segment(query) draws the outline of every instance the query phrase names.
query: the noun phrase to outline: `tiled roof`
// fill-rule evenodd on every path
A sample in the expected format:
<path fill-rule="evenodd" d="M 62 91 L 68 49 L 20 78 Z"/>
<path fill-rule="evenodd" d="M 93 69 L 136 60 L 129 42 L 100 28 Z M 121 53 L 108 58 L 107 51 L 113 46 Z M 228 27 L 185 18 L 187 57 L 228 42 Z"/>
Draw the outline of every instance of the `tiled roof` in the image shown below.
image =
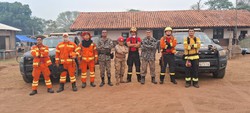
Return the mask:
<path fill-rule="evenodd" d="M 201 27 L 232 27 L 236 25 L 236 10 L 202 10 L 198 11 L 196 10 L 181 10 L 179 11 L 151 11 L 129 12 L 82 12 L 71 26 L 70 29 L 73 30 L 81 30 L 104 29 L 127 29 L 133 26 L 141 29 L 154 28 L 163 28 L 167 26 L 171 26 L 175 28 Z M 238 23 L 237 21 L 239 27 L 250 27 L 250 12 L 245 10 L 237 10 L 238 19 Z"/>

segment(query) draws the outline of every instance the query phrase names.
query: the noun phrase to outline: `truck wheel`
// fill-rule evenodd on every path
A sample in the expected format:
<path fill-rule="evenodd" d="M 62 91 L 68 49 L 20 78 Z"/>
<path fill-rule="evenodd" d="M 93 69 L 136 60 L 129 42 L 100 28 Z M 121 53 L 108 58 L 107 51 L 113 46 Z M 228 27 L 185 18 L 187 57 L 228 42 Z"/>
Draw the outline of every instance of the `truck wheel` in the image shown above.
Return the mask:
<path fill-rule="evenodd" d="M 25 75 L 22 76 L 24 81 L 27 83 L 32 83 L 32 77 L 28 77 Z"/>
<path fill-rule="evenodd" d="M 220 78 L 220 79 L 224 78 L 225 72 L 225 67 L 224 69 L 218 70 L 218 71 L 213 73 L 213 77 L 216 78 Z"/>

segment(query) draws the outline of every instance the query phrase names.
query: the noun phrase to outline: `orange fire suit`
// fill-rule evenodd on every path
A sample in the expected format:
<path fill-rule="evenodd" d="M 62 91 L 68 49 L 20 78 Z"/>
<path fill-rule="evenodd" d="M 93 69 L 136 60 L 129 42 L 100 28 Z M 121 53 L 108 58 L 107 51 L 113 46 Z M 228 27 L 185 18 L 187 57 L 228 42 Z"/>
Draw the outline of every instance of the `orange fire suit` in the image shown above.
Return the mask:
<path fill-rule="evenodd" d="M 65 83 L 66 81 L 67 71 L 70 77 L 70 82 L 72 83 L 76 82 L 75 74 L 76 66 L 75 59 L 73 58 L 77 56 L 76 52 L 77 46 L 75 43 L 68 41 L 70 42 L 62 42 L 57 45 L 56 50 L 56 57 L 55 55 L 56 64 L 62 64 L 64 69 L 65 70 L 61 73 L 60 78 L 60 83 Z"/>
<path fill-rule="evenodd" d="M 81 43 L 79 45 L 78 50 L 77 48 L 79 55 L 80 53 L 79 57 L 80 61 L 80 67 L 82 71 L 82 74 L 81 79 L 84 84 L 86 82 L 87 74 L 87 67 L 89 67 L 90 73 L 90 82 L 94 82 L 95 76 L 95 62 L 98 58 L 98 54 L 96 48 L 96 43 L 95 45 L 92 41 L 92 44 L 88 47 L 83 47 Z"/>
<path fill-rule="evenodd" d="M 50 71 L 48 67 L 48 66 L 52 64 L 49 56 L 49 51 L 47 46 L 41 45 L 36 45 L 31 48 L 31 55 L 32 55 L 34 59 L 33 60 L 33 70 L 32 74 L 33 78 L 32 86 L 32 90 L 37 90 L 38 85 L 39 81 L 39 80 L 41 73 L 41 71 L 43 75 L 45 80 L 45 85 L 46 83 L 47 88 L 52 88 L 52 84 L 50 78 Z"/>

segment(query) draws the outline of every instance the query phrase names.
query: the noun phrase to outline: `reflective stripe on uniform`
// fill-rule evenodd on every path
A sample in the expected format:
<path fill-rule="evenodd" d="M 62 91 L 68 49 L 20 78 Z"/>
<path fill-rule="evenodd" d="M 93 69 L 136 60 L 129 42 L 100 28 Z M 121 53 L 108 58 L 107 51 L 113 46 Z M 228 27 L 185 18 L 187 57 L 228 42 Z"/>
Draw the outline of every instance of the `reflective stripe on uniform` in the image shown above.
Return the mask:
<path fill-rule="evenodd" d="M 95 74 L 95 72 L 90 72 L 91 75 Z"/>
<path fill-rule="evenodd" d="M 45 50 L 45 52 L 50 52 L 47 50 Z"/>
<path fill-rule="evenodd" d="M 170 73 L 170 75 L 174 76 L 176 74 L 174 73 Z"/>
<path fill-rule="evenodd" d="M 165 73 L 160 73 L 161 76 L 165 75 Z"/>
<path fill-rule="evenodd" d="M 51 63 L 51 60 L 49 60 L 45 63 Z"/>
<path fill-rule="evenodd" d="M 38 82 L 40 81 L 33 81 L 32 84 L 32 86 L 38 86 Z"/>
<path fill-rule="evenodd" d="M 60 82 L 65 82 L 66 80 L 66 76 L 61 76 L 60 78 Z"/>
<path fill-rule="evenodd" d="M 167 46 L 166 44 L 165 49 L 167 49 L 168 45 Z"/>
<path fill-rule="evenodd" d="M 76 52 L 82 48 L 78 47 L 75 49 L 75 53 Z"/>
<path fill-rule="evenodd" d="M 183 44 L 187 44 L 187 40 L 186 42 L 185 40 Z"/>
<path fill-rule="evenodd" d="M 129 75 L 132 75 L 132 72 L 128 72 Z"/>
<path fill-rule="evenodd" d="M 72 45 L 67 45 L 67 47 L 74 48 L 74 46 Z"/>
<path fill-rule="evenodd" d="M 191 46 L 188 46 L 188 50 L 191 50 Z"/>
<path fill-rule="evenodd" d="M 199 46 L 196 44 L 194 44 L 194 48 L 197 48 Z"/>
<path fill-rule="evenodd" d="M 59 60 L 59 58 L 55 58 L 55 60 Z"/>
<path fill-rule="evenodd" d="M 93 57 L 89 57 L 88 60 L 93 60 L 95 58 Z M 86 57 L 82 57 L 82 60 L 87 60 L 87 58 Z"/>
<path fill-rule="evenodd" d="M 87 78 L 87 75 L 86 77 L 87 73 L 82 73 L 81 79 L 82 78 Z"/>
<path fill-rule="evenodd" d="M 33 62 L 33 63 L 34 66 L 38 66 L 40 64 L 36 62 Z"/>
<path fill-rule="evenodd" d="M 74 60 L 72 59 L 68 59 L 65 61 L 71 62 Z"/>
<path fill-rule="evenodd" d="M 36 52 L 36 56 L 39 56 L 39 54 L 40 53 Z"/>
<path fill-rule="evenodd" d="M 196 55 L 192 56 L 186 56 L 185 59 L 192 60 L 199 59 L 199 55 Z"/>
<path fill-rule="evenodd" d="M 191 81 L 191 77 L 186 77 L 185 80 L 187 81 Z"/>
<path fill-rule="evenodd" d="M 136 72 L 136 74 L 142 74 L 140 72 Z"/>
<path fill-rule="evenodd" d="M 65 46 L 66 45 L 60 45 L 57 47 L 61 48 Z"/>
<path fill-rule="evenodd" d="M 95 74 L 90 74 L 90 77 L 95 77 Z"/>
<path fill-rule="evenodd" d="M 60 50 L 56 49 L 56 52 L 59 53 L 60 53 Z"/>
<path fill-rule="evenodd" d="M 196 82 L 198 81 L 198 78 L 192 78 L 193 81 Z"/>
<path fill-rule="evenodd" d="M 51 83 L 52 85 L 51 80 L 45 80 L 45 84 L 47 85 L 51 85 Z"/>
<path fill-rule="evenodd" d="M 70 76 L 70 81 L 73 82 L 77 81 L 76 80 L 75 76 L 71 77 Z"/>
<path fill-rule="evenodd" d="M 171 48 L 173 45 L 171 42 L 170 44 Z"/>

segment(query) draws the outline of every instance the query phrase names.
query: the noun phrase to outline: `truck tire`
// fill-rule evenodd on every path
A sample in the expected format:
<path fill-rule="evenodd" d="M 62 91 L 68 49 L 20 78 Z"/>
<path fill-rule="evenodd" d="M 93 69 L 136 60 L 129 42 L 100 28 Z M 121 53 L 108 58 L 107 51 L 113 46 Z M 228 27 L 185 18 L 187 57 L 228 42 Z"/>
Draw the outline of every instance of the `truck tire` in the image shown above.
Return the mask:
<path fill-rule="evenodd" d="M 216 78 L 220 78 L 220 79 L 224 78 L 225 74 L 225 67 L 224 69 L 218 70 L 218 71 L 213 73 L 213 77 Z"/>
<path fill-rule="evenodd" d="M 23 80 L 27 83 L 32 83 L 32 77 L 27 77 L 26 75 L 22 75 Z"/>

